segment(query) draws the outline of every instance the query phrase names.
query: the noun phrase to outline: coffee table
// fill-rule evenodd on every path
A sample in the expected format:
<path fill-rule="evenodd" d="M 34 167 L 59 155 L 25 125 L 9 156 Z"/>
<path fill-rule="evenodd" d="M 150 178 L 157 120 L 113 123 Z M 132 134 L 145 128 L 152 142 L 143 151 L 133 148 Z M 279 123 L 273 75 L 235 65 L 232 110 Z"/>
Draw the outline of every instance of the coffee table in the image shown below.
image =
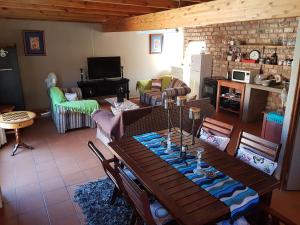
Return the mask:
<path fill-rule="evenodd" d="M 113 113 L 115 115 L 121 112 L 129 110 L 138 109 L 139 107 L 138 105 L 130 101 L 131 100 L 124 99 L 124 102 L 120 103 L 117 102 L 117 98 L 115 97 L 111 97 L 113 98 L 106 98 L 105 101 L 106 101 L 112 105 L 111 108 L 111 110 Z"/>
<path fill-rule="evenodd" d="M 12 152 L 12 156 L 14 156 L 16 152 L 19 147 L 23 147 L 29 149 L 33 149 L 33 147 L 29 146 L 21 141 L 20 133 L 19 129 L 24 128 L 30 126 L 34 123 L 34 119 L 37 115 L 33 112 L 27 111 L 15 111 L 6 113 L 0 115 L 0 128 L 7 129 L 14 129 L 15 131 L 16 143 L 14 147 Z"/>

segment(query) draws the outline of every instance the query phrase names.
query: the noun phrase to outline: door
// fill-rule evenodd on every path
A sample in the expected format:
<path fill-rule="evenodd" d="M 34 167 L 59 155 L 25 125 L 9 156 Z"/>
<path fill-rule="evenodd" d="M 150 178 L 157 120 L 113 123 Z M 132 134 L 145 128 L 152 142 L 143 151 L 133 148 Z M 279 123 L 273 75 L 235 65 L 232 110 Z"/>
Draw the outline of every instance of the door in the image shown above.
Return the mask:
<path fill-rule="evenodd" d="M 9 48 L 5 48 L 3 49 L 7 52 L 5 57 L 0 56 L 0 105 L 14 105 L 16 110 L 24 110 L 25 106 L 24 107 L 24 102 L 22 86 L 19 68 L 18 61 L 17 52 L 15 47 L 11 47 Z"/>

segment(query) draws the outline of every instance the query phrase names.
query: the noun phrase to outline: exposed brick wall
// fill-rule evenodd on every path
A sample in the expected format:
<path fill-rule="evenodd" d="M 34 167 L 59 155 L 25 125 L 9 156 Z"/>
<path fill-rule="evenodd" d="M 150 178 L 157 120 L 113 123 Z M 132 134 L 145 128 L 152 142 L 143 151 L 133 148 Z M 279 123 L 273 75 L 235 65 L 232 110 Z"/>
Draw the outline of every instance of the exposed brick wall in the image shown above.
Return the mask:
<path fill-rule="evenodd" d="M 201 27 L 184 28 L 184 46 L 186 47 L 190 41 L 205 41 L 207 48 L 207 52 L 213 55 L 213 76 L 225 76 L 227 72 L 233 69 L 242 69 L 249 70 L 255 74 L 257 74 L 260 68 L 260 64 L 253 64 L 237 62 L 228 62 L 226 58 L 229 45 L 227 44 L 231 40 L 240 40 L 250 45 L 240 47 L 242 52 L 249 52 L 255 49 L 259 50 L 262 54 L 263 48 L 262 44 L 266 45 L 264 53 L 269 57 L 274 53 L 275 48 L 270 46 L 273 40 L 277 40 L 278 38 L 295 39 L 297 30 L 298 22 L 295 18 L 285 18 L 283 19 L 275 19 L 232 23 L 213 25 Z M 281 74 L 284 78 L 289 78 L 291 73 L 291 66 L 266 65 L 263 65 L 263 70 L 265 74 Z M 283 46 L 277 48 L 278 60 L 284 60 L 288 58 L 293 58 L 294 48 L 293 46 Z M 270 94 L 267 107 L 270 109 L 274 109 L 278 108 L 280 101 L 279 96 L 275 94 Z"/>

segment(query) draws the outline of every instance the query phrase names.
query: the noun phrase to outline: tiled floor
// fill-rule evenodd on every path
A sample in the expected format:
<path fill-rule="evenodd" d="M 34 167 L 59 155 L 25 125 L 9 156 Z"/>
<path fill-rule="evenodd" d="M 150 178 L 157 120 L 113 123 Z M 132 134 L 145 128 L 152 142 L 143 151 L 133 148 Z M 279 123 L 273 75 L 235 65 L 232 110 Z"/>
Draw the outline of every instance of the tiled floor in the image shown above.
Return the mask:
<path fill-rule="evenodd" d="M 50 119 L 38 119 L 33 126 L 22 130 L 22 136 L 25 143 L 35 147 L 33 151 L 20 149 L 15 157 L 10 157 L 11 149 L 14 143 L 13 136 L 9 137 L 9 143 L 0 150 L 0 180 L 2 192 L 4 200 L 4 208 L 0 210 L 0 224 L 15 225 L 42 225 L 51 224 L 55 225 L 70 224 L 74 225 L 84 223 L 83 215 L 77 205 L 72 201 L 73 189 L 78 184 L 97 179 L 104 176 L 104 172 L 99 162 L 87 146 L 87 141 L 92 140 L 101 148 L 102 144 L 95 139 L 95 129 L 83 129 L 70 132 L 63 135 L 58 135 Z"/>
<path fill-rule="evenodd" d="M 14 142 L 13 136 L 10 137 L 9 143 L 0 150 L 0 180 L 4 202 L 4 208 L 0 210 L 0 225 L 44 225 L 48 224 L 57 225 L 71 225 L 84 224 L 84 218 L 79 208 L 72 200 L 73 191 L 75 186 L 98 178 L 104 176 L 104 172 L 100 164 L 95 157 L 87 147 L 87 140 L 93 140 L 102 151 L 108 157 L 110 154 L 100 141 L 95 139 L 95 129 L 83 129 L 72 131 L 62 135 L 57 134 L 54 126 L 49 118 L 36 120 L 34 125 L 23 130 L 22 135 L 26 143 L 35 147 L 33 151 L 21 149 L 15 157 L 10 157 L 10 152 Z M 300 224 L 300 192 L 287 192 L 275 191 L 273 199 L 273 206 L 281 212 L 299 224 Z M 235 136 L 241 128 L 252 130 L 257 130 L 257 126 L 237 125 Z M 220 119 L 229 122 L 230 117 L 218 115 Z M 235 143 L 231 143 L 233 152 Z"/>

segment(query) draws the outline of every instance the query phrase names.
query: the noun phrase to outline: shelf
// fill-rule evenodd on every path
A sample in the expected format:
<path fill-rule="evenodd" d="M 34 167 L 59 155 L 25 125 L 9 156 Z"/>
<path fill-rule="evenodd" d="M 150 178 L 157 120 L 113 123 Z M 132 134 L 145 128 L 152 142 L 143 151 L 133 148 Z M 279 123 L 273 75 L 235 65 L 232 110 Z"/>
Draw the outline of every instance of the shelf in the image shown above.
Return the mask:
<path fill-rule="evenodd" d="M 240 45 L 233 45 L 236 47 L 259 47 L 264 48 L 262 47 L 269 48 L 295 48 L 295 45 L 280 45 L 264 44 L 242 44 Z"/>
<path fill-rule="evenodd" d="M 228 108 L 222 107 L 224 106 L 219 106 L 219 109 L 231 112 L 236 114 L 240 114 L 240 110 L 235 110 Z"/>
<path fill-rule="evenodd" d="M 271 67 L 275 67 L 273 66 L 277 67 L 275 66 L 282 68 L 286 70 L 291 70 L 291 66 L 283 65 L 279 65 L 265 64 L 253 63 L 239 62 L 224 60 L 222 61 L 225 61 L 231 64 L 236 64 L 248 66 L 251 65 L 258 66 L 260 67 L 261 65 L 266 68 Z"/>
<path fill-rule="evenodd" d="M 220 98 L 228 99 L 234 101 L 239 102 L 242 100 L 240 98 L 236 98 L 225 96 L 220 96 Z"/>

